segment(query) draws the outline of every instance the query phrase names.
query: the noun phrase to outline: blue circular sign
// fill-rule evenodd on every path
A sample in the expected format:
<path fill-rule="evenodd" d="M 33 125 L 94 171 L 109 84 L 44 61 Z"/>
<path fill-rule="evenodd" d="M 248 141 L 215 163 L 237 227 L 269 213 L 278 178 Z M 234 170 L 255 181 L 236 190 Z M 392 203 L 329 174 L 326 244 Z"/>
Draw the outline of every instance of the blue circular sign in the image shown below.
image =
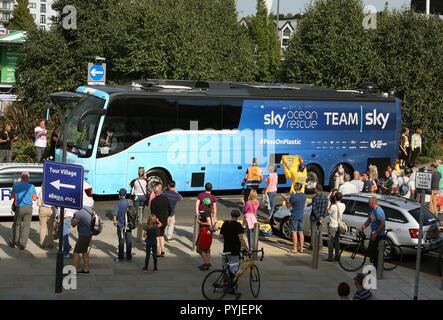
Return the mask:
<path fill-rule="evenodd" d="M 94 64 L 90 67 L 89 72 L 90 78 L 94 81 L 100 81 L 104 78 L 105 72 L 103 66 L 99 64 Z"/>

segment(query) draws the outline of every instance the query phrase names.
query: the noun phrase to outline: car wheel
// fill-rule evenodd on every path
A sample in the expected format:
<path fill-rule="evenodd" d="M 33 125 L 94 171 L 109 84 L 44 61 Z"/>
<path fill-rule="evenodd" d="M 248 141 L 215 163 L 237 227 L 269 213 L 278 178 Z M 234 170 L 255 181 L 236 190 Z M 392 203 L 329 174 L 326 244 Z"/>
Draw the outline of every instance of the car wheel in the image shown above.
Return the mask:
<path fill-rule="evenodd" d="M 292 233 L 291 231 L 289 217 L 287 217 L 283 219 L 281 223 L 281 230 L 280 230 L 282 234 L 285 239 L 290 240 L 292 239 Z"/>
<path fill-rule="evenodd" d="M 318 184 L 322 184 L 323 182 L 323 174 L 321 170 L 318 166 L 314 165 L 308 165 L 307 168 L 307 176 L 305 188 L 305 193 L 310 194 L 315 193 L 315 189 Z"/>
<path fill-rule="evenodd" d="M 157 182 L 161 183 L 163 187 L 167 187 L 168 180 L 167 176 L 164 171 L 160 170 L 151 170 L 153 171 L 149 171 L 146 175 L 147 181 L 147 187 L 149 192 L 152 192 L 154 184 Z"/>

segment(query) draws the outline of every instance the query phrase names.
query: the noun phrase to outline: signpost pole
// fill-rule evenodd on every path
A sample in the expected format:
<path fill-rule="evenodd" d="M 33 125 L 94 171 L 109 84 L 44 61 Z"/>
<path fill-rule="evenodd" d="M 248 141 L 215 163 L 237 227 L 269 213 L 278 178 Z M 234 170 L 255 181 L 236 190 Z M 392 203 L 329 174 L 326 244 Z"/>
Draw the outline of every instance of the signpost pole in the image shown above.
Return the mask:
<path fill-rule="evenodd" d="M 421 204 L 420 216 L 419 221 L 419 235 L 417 252 L 416 265 L 415 285 L 414 286 L 414 300 L 418 300 L 418 293 L 419 281 L 420 273 L 421 255 L 421 251 L 423 232 L 424 209 L 425 205 L 425 190 L 422 190 L 420 198 Z"/>
<path fill-rule="evenodd" d="M 61 206 L 59 216 L 59 246 L 57 254 L 56 270 L 55 291 L 57 293 L 62 293 L 63 271 L 64 261 L 63 250 L 63 246 L 64 212 L 64 208 Z M 66 118 L 66 114 L 61 110 L 59 110 L 59 114 L 62 115 L 61 119 L 63 119 L 63 143 L 62 162 L 66 164 L 67 152 L 67 141 L 66 137 L 67 135 Z"/>
<path fill-rule="evenodd" d="M 421 191 L 420 196 L 421 207 L 419 221 L 419 234 L 417 251 L 416 266 L 416 271 L 414 289 L 414 300 L 418 300 L 418 294 L 420 271 L 421 259 L 423 231 L 424 212 L 425 204 L 426 190 L 431 190 L 432 174 L 427 168 L 422 168 L 416 174 L 416 190 Z"/>

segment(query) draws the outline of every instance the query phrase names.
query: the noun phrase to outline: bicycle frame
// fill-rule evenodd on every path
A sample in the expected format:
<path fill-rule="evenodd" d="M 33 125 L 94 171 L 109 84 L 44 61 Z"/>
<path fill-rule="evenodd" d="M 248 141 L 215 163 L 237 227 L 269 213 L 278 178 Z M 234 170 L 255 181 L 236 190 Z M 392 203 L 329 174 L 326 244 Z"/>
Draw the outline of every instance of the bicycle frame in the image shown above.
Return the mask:
<path fill-rule="evenodd" d="M 241 270 L 242 271 L 237 271 L 233 280 L 233 284 L 235 285 L 247 271 L 251 269 L 254 264 L 254 260 L 251 257 L 246 260 L 242 259 L 244 258 L 244 252 L 242 252 L 241 258 L 239 264 L 239 270 Z M 254 251 L 252 252 L 257 253 L 261 252 L 262 254 L 260 260 L 261 261 L 262 261 L 264 256 L 264 252 L 263 248 L 260 250 Z M 227 256 L 226 255 L 228 269 L 232 265 L 229 261 Z"/>

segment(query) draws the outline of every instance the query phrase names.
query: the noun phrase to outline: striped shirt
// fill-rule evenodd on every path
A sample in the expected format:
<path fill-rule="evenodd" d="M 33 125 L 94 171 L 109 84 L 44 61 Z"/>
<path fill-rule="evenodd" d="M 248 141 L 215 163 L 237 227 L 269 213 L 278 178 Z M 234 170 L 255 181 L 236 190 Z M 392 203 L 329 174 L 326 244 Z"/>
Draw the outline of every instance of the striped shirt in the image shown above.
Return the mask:
<path fill-rule="evenodd" d="M 353 300 L 367 300 L 371 299 L 372 295 L 372 293 L 367 289 L 360 289 L 356 291 L 352 299 Z"/>

